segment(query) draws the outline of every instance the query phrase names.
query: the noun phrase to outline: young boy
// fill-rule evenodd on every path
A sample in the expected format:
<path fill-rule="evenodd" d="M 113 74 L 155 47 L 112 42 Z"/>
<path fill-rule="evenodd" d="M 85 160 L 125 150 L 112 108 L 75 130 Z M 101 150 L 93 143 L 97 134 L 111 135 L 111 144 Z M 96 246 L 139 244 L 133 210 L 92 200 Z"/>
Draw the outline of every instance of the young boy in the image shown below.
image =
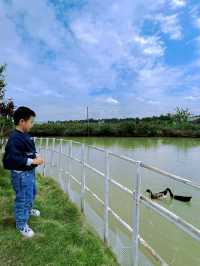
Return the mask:
<path fill-rule="evenodd" d="M 15 206 L 14 210 L 16 223 L 16 228 L 23 236 L 27 237 L 31 237 L 34 235 L 34 231 L 30 228 L 28 224 L 28 220 L 30 215 L 36 216 L 40 216 L 40 211 L 32 208 L 33 204 L 36 194 L 35 171 L 36 167 L 44 162 L 42 158 L 36 151 L 35 144 L 33 138 L 29 132 L 33 125 L 34 117 L 36 116 L 35 112 L 27 107 L 21 106 L 14 113 L 14 120 L 15 128 L 10 134 L 5 148 L 5 152 L 3 158 L 3 164 L 5 169 L 11 170 L 11 182 L 14 190 L 16 194 L 15 201 Z"/>

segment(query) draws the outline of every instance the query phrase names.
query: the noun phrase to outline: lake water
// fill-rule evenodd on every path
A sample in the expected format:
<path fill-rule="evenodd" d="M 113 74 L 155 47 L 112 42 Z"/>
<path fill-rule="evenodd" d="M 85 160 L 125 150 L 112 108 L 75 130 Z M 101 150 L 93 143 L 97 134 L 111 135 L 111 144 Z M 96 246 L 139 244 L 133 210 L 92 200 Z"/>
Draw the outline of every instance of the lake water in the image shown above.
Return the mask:
<path fill-rule="evenodd" d="M 87 138 L 69 138 L 87 144 L 105 148 L 118 154 L 122 154 L 150 165 L 152 165 L 180 176 L 190 179 L 200 184 L 200 139 L 178 138 L 101 138 L 89 137 Z M 169 265 L 180 266 L 200 266 L 200 243 L 188 236 L 174 225 L 164 219 L 153 211 L 141 206 L 140 230 L 140 234 L 160 255 Z M 174 212 L 200 229 L 200 191 L 158 174 L 142 169 L 141 173 L 142 179 L 142 193 L 146 195 L 146 189 L 149 188 L 153 191 L 160 191 L 169 186 L 175 194 L 186 195 L 191 195 L 193 200 L 189 203 L 185 203 L 168 198 L 156 202 Z M 130 265 L 132 252 L 131 243 L 131 236 L 129 232 L 120 225 L 111 214 L 109 220 L 110 232 L 109 230 L 110 243 L 124 266 Z M 110 205 L 113 210 L 130 225 L 132 225 L 132 215 L 133 203 L 131 197 L 114 186 L 110 184 Z M 136 167 L 122 160 L 112 157 L 110 160 L 110 177 L 131 189 L 134 189 L 136 171 Z M 95 227 L 100 235 L 102 235 L 103 226 L 102 228 L 103 207 L 89 195 L 86 193 L 86 210 L 88 219 Z M 90 170 L 86 170 L 86 185 L 90 188 L 102 199 L 104 190 L 103 178 Z M 94 151 L 91 149 L 87 149 L 86 156 L 86 162 L 104 173 L 105 167 L 103 154 L 99 151 Z M 155 265 L 157 264 L 149 258 L 141 247 L 140 260 L 140 266 Z M 75 183 L 71 181 L 71 195 L 75 202 L 79 202 L 80 187 Z M 75 161 L 72 166 L 72 172 L 80 181 L 81 173 L 81 169 Z M 74 145 L 72 155 L 80 159 L 81 153 L 78 145 Z M 63 168 L 67 168 L 66 158 L 62 156 L 61 164 Z M 52 168 L 48 175 L 56 176 L 56 170 Z M 64 152 L 68 153 L 68 144 L 62 146 Z M 65 186 L 66 176 L 61 176 L 63 186 Z M 59 165 L 59 159 L 56 154 L 53 158 Z M 59 142 L 56 142 L 56 149 L 59 149 Z"/>

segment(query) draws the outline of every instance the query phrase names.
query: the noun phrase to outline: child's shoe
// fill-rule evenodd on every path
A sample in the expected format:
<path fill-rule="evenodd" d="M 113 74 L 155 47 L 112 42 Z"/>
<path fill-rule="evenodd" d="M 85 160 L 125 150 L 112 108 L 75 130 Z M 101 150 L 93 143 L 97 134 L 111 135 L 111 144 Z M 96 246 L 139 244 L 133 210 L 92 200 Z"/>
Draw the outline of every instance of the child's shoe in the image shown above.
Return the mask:
<path fill-rule="evenodd" d="M 19 230 L 21 234 L 25 237 L 30 238 L 34 236 L 35 234 L 33 230 L 27 225 L 21 230 Z"/>
<path fill-rule="evenodd" d="M 36 209 L 31 209 L 30 212 L 31 217 L 32 216 L 36 216 L 36 217 L 40 216 L 40 211 Z"/>

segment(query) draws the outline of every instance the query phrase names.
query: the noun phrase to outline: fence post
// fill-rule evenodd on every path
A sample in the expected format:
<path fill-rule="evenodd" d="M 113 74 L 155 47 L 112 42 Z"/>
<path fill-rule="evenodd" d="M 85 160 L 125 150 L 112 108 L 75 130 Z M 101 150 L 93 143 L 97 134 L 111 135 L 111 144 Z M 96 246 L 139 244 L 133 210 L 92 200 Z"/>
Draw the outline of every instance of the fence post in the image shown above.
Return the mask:
<path fill-rule="evenodd" d="M 59 163 L 58 168 L 59 182 L 62 188 L 61 175 L 62 177 L 62 162 L 61 164 L 62 160 L 61 157 L 62 159 L 62 145 L 63 139 L 60 139 L 59 155 Z"/>
<path fill-rule="evenodd" d="M 109 212 L 108 214 L 109 206 L 109 153 L 106 149 L 105 154 L 105 167 L 104 184 L 104 241 L 107 245 L 109 241 L 109 236 L 108 232 L 109 228 Z"/>
<path fill-rule="evenodd" d="M 42 141 L 42 137 L 39 137 L 40 141 L 39 142 L 39 153 L 41 154 Z M 42 170 L 42 166 L 39 166 L 40 172 L 40 174 Z"/>
<path fill-rule="evenodd" d="M 70 198 L 70 178 L 72 166 L 71 167 L 72 158 L 72 154 L 73 156 L 72 151 L 72 146 L 73 148 L 72 144 L 72 140 L 70 140 L 69 145 L 69 155 L 68 153 L 69 157 L 68 174 L 68 178 L 67 191 Z"/>
<path fill-rule="evenodd" d="M 45 144 L 43 144 L 43 157 L 44 161 L 43 166 L 42 174 L 44 177 L 45 167 Z M 42 139 L 41 144 L 42 144 L 44 139 L 42 136 L 41 141 Z M 42 146 L 41 145 L 41 147 L 42 147 Z M 42 148 L 41 149 L 42 151 Z"/>
<path fill-rule="evenodd" d="M 43 176 L 47 175 L 46 174 L 46 168 L 47 162 L 47 158 L 48 144 L 49 138 L 46 138 L 46 143 L 44 151 L 44 163 L 43 172 Z"/>
<path fill-rule="evenodd" d="M 54 156 L 52 155 L 54 155 L 55 145 L 55 138 L 53 138 L 51 152 L 51 166 L 53 167 L 54 166 L 53 161 Z"/>
<path fill-rule="evenodd" d="M 38 138 L 34 136 L 33 139 L 33 141 L 36 148 L 37 146 L 36 142 Z"/>
<path fill-rule="evenodd" d="M 81 211 L 84 212 L 84 202 L 85 186 L 85 146 L 86 145 L 82 144 L 81 149 L 81 153 L 82 169 L 81 184 Z"/>
<path fill-rule="evenodd" d="M 141 169 L 141 165 L 140 167 L 141 162 L 138 161 L 137 164 L 136 182 L 136 186 L 135 191 L 133 198 L 133 234 L 132 238 L 133 242 L 133 264 L 134 266 L 138 266 L 139 264 L 139 232 L 140 214 L 140 193 L 141 179 L 141 175 L 140 171 Z"/>
<path fill-rule="evenodd" d="M 41 153 L 42 141 L 42 137 L 40 137 L 39 149 L 39 153 Z"/>

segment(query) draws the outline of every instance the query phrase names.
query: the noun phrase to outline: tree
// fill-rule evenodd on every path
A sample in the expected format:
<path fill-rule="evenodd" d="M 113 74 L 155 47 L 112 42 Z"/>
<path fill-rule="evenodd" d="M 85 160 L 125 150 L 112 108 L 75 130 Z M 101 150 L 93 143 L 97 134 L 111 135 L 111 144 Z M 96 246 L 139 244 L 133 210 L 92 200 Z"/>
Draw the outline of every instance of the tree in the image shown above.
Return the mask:
<path fill-rule="evenodd" d="M 180 107 L 177 107 L 176 110 L 175 117 L 176 121 L 181 123 L 183 122 L 187 122 L 191 113 L 190 113 L 188 108 L 184 109 Z"/>
<path fill-rule="evenodd" d="M 12 116 L 13 118 L 14 109 L 15 107 L 12 98 L 10 98 L 7 100 L 5 100 L 5 92 L 6 84 L 5 77 L 4 72 L 5 74 L 6 65 L 4 64 L 5 65 L 0 65 L 0 141 L 0 147 L 2 143 L 3 145 L 3 140 L 4 138 L 12 127 L 13 125 Z"/>
<path fill-rule="evenodd" d="M 0 104 L 3 100 L 5 95 L 5 89 L 6 85 L 4 73 L 6 67 L 5 63 L 4 65 L 0 65 Z"/>

